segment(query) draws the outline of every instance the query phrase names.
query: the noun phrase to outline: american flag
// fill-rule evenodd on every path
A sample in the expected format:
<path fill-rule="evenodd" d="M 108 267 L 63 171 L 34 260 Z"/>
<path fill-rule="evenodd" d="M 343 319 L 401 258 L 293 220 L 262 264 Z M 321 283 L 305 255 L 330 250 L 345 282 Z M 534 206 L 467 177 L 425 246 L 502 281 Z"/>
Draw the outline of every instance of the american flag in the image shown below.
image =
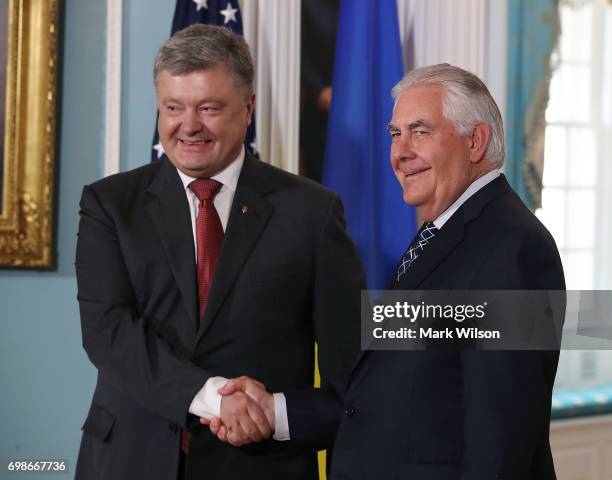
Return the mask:
<path fill-rule="evenodd" d="M 196 23 L 200 23 L 223 26 L 229 29 L 236 34 L 243 35 L 243 27 L 241 14 L 238 0 L 177 0 L 172 25 L 171 35 L 180 30 L 188 26 Z M 255 135 L 255 122 L 253 113 L 253 120 L 248 129 L 245 141 L 245 147 L 253 154 L 257 154 Z M 162 145 L 159 139 L 157 128 L 155 128 L 151 157 L 151 161 L 160 160 L 165 153 Z"/>

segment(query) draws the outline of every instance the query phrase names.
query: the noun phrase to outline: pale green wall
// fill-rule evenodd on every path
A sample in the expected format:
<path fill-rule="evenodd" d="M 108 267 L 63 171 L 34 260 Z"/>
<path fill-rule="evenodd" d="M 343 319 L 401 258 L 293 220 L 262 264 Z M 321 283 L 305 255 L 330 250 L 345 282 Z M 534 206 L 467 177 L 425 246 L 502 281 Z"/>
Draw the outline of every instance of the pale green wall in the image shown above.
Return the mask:
<path fill-rule="evenodd" d="M 123 73 L 122 100 L 121 169 L 132 169 L 149 162 L 156 117 L 156 108 L 152 74 L 154 54 L 170 34 L 175 0 L 148 0 L 124 1 L 124 27 L 122 69 Z M 146 2 L 147 7 L 144 16 L 142 5 Z"/>
<path fill-rule="evenodd" d="M 47 475 L 51 479 L 72 478 L 80 437 L 80 428 L 88 407 L 95 381 L 95 372 L 82 348 L 73 263 L 78 219 L 78 204 L 82 186 L 102 177 L 103 167 L 105 77 L 106 8 L 104 1 L 65 0 L 63 7 L 61 79 L 59 109 L 61 121 L 58 136 L 58 220 L 57 224 L 58 268 L 52 272 L 20 271 L 0 271 L 0 458 L 69 458 L 71 472 L 69 476 Z M 124 4 L 122 148 L 122 168 L 130 168 L 147 163 L 155 109 L 151 73 L 151 64 L 154 51 L 169 34 L 174 0 L 126 0 Z M 34 478 L 12 474 L 11 479 Z"/>

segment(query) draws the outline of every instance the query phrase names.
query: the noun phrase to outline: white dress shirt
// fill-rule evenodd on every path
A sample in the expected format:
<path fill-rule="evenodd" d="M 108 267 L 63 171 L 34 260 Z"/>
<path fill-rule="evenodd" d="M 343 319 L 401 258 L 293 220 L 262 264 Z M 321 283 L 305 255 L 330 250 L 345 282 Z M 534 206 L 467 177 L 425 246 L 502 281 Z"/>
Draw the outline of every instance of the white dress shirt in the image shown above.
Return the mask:
<path fill-rule="evenodd" d="M 237 186 L 239 176 L 244 163 L 245 153 L 244 146 L 237 158 L 223 170 L 210 178 L 223 184 L 213 201 L 218 214 L 224 231 L 226 230 L 231 207 Z M 220 417 L 221 396 L 216 392 L 227 382 L 227 378 L 220 377 L 210 377 L 191 402 L 189 412 L 197 416 L 210 419 L 214 416 Z M 187 186 L 197 178 L 189 176 L 177 169 L 180 178 L 183 184 L 190 211 L 196 263 L 197 261 L 197 250 L 196 221 L 199 210 L 199 201 L 197 197 Z"/>
<path fill-rule="evenodd" d="M 440 230 L 443 226 L 460 207 L 464 203 L 474 194 L 500 175 L 500 170 L 496 169 L 478 178 L 442 213 L 432 222 Z M 274 393 L 275 417 L 275 433 L 274 438 L 281 441 L 290 440 L 286 400 L 282 393 Z"/>

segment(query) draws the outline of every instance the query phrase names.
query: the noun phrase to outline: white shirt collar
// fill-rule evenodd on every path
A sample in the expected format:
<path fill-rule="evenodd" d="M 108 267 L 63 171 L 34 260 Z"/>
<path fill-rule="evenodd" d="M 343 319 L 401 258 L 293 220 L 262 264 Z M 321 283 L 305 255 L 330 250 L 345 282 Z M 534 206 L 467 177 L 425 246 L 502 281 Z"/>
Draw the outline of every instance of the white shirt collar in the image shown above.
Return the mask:
<path fill-rule="evenodd" d="M 473 195 L 489 183 L 499 177 L 501 173 L 499 169 L 495 169 L 485 174 L 474 181 L 450 206 L 433 221 L 436 228 L 441 229 L 444 225 L 459 208 L 466 201 Z"/>
<path fill-rule="evenodd" d="M 223 185 L 221 191 L 228 189 L 235 191 L 237 187 L 238 179 L 244 163 L 245 155 L 245 148 L 243 146 L 237 158 L 232 162 L 223 170 L 210 178 L 219 182 Z M 177 168 L 178 173 L 184 186 L 185 190 L 187 190 L 190 183 L 197 179 L 187 175 Z"/>

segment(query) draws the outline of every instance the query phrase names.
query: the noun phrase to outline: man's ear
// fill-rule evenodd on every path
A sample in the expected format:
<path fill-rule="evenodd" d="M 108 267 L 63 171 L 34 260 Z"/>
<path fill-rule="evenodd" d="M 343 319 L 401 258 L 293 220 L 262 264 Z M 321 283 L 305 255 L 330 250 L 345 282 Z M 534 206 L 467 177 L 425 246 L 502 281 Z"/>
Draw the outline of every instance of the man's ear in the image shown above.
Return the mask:
<path fill-rule="evenodd" d="M 248 122 L 249 126 L 252 122 L 252 118 L 254 110 L 255 102 L 255 94 L 253 94 L 248 97 L 246 104 L 247 108 Z"/>
<path fill-rule="evenodd" d="M 470 161 L 473 163 L 479 163 L 483 158 L 490 140 L 491 130 L 489 125 L 485 123 L 478 123 L 473 126 L 469 141 L 470 157 Z"/>

